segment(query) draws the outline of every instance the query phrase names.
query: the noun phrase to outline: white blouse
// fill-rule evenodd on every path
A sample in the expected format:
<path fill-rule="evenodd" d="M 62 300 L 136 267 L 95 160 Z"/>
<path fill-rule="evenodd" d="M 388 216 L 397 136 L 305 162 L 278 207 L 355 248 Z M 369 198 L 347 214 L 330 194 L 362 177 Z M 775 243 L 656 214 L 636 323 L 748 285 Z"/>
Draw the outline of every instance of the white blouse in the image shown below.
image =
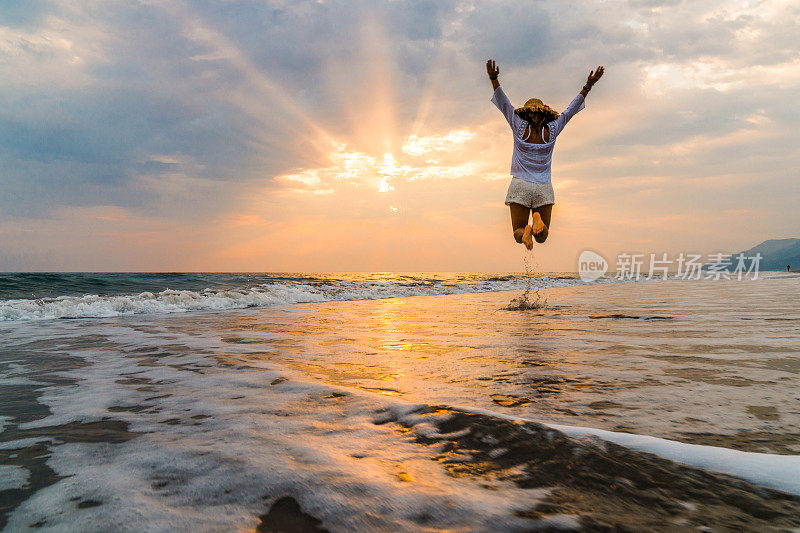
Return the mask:
<path fill-rule="evenodd" d="M 551 179 L 551 168 L 552 154 L 556 139 L 570 119 L 585 107 L 585 100 L 582 94 L 578 94 L 561 114 L 554 120 L 545 125 L 549 130 L 549 142 L 541 144 L 526 142 L 522 140 L 529 123 L 514 113 L 514 108 L 502 88 L 498 86 L 491 100 L 505 116 L 511 128 L 514 142 L 511 167 L 510 172 L 512 176 L 528 181 L 538 183 L 549 183 Z"/>

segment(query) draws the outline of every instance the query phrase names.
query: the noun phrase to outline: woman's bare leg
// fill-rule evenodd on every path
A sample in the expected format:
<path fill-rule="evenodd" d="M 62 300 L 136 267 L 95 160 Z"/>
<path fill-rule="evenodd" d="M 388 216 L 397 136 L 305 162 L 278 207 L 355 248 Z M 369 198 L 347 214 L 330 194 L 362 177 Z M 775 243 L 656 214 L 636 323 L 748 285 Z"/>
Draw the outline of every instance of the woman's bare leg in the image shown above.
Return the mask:
<path fill-rule="evenodd" d="M 533 244 L 532 235 L 532 229 L 528 222 L 530 212 L 530 208 L 516 203 L 510 203 L 510 209 L 513 232 L 516 242 L 520 243 L 524 243 L 529 250 L 532 249 Z"/>
<path fill-rule="evenodd" d="M 532 231 L 534 239 L 539 243 L 544 243 L 548 236 L 553 204 L 548 204 L 533 209 L 533 216 Z"/>

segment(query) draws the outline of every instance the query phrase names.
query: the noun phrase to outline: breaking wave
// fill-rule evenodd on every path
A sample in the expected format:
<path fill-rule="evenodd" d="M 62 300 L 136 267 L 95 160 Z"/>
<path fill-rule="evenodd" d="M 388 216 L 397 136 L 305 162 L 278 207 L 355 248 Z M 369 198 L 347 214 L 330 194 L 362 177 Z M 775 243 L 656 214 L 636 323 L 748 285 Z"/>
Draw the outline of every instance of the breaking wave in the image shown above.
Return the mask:
<path fill-rule="evenodd" d="M 102 318 L 136 314 L 175 313 L 194 311 L 214 311 L 329 301 L 368 300 L 401 297 L 502 291 L 525 289 L 529 280 L 520 276 L 497 277 L 487 277 L 483 280 L 454 282 L 424 280 L 388 282 L 335 280 L 307 282 L 279 281 L 238 288 L 191 290 L 166 289 L 162 291 L 104 295 L 93 294 L 73 295 L 39 298 L 0 299 L 0 321 L 27 321 L 66 318 Z M 539 288 L 557 287 L 581 284 L 580 280 L 570 277 L 541 277 L 531 279 L 533 285 Z"/>

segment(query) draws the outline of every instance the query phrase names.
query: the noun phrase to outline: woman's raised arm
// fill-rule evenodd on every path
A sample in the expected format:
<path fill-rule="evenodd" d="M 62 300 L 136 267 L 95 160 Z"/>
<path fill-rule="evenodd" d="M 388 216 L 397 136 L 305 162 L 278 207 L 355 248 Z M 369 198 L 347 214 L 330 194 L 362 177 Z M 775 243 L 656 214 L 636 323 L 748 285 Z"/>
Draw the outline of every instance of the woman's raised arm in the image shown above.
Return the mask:
<path fill-rule="evenodd" d="M 522 119 L 515 114 L 515 109 L 502 89 L 497 78 L 499 74 L 499 68 L 492 59 L 487 62 L 487 72 L 494 88 L 494 93 L 491 102 L 502 112 L 513 131 L 516 131 L 519 126 Z"/>

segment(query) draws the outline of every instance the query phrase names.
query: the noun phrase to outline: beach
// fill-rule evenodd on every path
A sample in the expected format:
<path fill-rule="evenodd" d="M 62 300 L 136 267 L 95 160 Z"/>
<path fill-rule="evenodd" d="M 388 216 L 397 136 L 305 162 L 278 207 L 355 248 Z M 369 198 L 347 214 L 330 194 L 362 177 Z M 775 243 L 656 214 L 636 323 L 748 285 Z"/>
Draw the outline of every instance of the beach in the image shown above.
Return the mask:
<path fill-rule="evenodd" d="M 279 531 L 291 526 L 307 531 L 388 531 L 667 530 L 708 527 L 714 530 L 780 531 L 800 527 L 800 318 L 797 304 L 800 276 L 767 272 L 759 280 L 605 282 L 586 284 L 569 275 L 535 278 L 527 297 L 539 305 L 521 311 L 511 305 L 529 283 L 525 276 L 409 276 L 381 281 L 380 276 L 325 279 L 284 276 L 202 291 L 202 278 L 182 293 L 142 292 L 138 285 L 91 297 L 82 290 L 60 288 L 39 299 L 10 295 L 0 304 L 0 393 L 0 526 L 10 531 L 193 530 Z"/>

